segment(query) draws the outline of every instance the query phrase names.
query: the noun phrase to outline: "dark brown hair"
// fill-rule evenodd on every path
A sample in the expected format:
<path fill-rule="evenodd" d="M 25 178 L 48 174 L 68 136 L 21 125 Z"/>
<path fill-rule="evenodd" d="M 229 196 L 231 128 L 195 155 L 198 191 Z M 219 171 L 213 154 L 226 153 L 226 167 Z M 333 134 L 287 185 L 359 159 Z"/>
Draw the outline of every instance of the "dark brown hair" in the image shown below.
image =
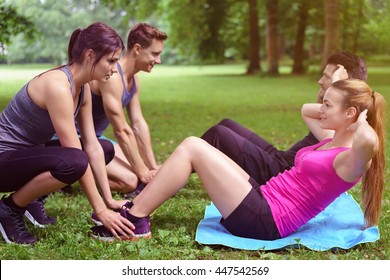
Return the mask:
<path fill-rule="evenodd" d="M 134 45 L 138 43 L 143 48 L 148 48 L 152 43 L 153 39 L 156 39 L 162 41 L 166 40 L 168 38 L 167 34 L 148 24 L 144 23 L 139 23 L 135 25 L 134 25 L 132 29 L 130 30 L 127 41 L 127 49 L 130 50 Z"/>
<path fill-rule="evenodd" d="M 327 64 L 333 64 L 335 65 L 339 64 L 343 65 L 346 70 L 347 70 L 349 77 L 349 78 L 358 79 L 365 81 L 367 81 L 367 66 L 364 60 L 361 58 L 349 52 L 339 52 L 330 56 L 327 61 Z"/>
<path fill-rule="evenodd" d="M 71 36 L 68 47 L 68 64 L 70 65 L 74 63 L 81 64 L 83 59 L 83 54 L 86 50 L 91 49 L 95 52 L 96 56 L 93 66 L 94 67 L 104 55 L 115 52 L 119 50 L 123 50 L 124 46 L 123 42 L 121 38 L 113 28 L 101 22 L 96 22 L 83 29 L 77 28 L 79 29 L 74 30 Z"/>

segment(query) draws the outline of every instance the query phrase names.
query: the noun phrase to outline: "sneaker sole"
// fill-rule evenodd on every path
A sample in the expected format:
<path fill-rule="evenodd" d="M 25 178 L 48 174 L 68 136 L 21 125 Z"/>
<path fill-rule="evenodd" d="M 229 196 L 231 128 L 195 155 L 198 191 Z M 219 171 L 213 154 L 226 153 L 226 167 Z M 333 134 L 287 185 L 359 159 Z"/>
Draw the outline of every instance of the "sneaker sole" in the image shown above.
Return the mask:
<path fill-rule="evenodd" d="M 142 234 L 129 238 L 121 238 L 121 241 L 137 242 L 138 241 L 141 239 L 151 239 L 152 237 L 151 231 L 150 233 Z M 117 238 L 113 237 L 107 237 L 98 235 L 91 233 L 93 234 L 91 234 L 94 239 L 97 240 L 104 242 L 109 242 L 111 243 L 115 241 L 119 241 Z"/>
<path fill-rule="evenodd" d="M 10 240 L 7 235 L 1 223 L 0 224 L 0 231 L 6 243 L 11 244 L 15 244 L 23 246 L 29 246 L 33 244 L 32 242 L 31 244 L 25 243 L 17 243 Z"/>
<path fill-rule="evenodd" d="M 92 222 L 97 226 L 102 226 L 103 225 L 100 220 L 97 220 L 91 217 Z"/>
<path fill-rule="evenodd" d="M 41 228 L 45 228 L 45 225 L 41 224 L 36 220 L 35 219 L 30 213 L 27 209 L 24 214 L 26 217 L 32 224 Z"/>

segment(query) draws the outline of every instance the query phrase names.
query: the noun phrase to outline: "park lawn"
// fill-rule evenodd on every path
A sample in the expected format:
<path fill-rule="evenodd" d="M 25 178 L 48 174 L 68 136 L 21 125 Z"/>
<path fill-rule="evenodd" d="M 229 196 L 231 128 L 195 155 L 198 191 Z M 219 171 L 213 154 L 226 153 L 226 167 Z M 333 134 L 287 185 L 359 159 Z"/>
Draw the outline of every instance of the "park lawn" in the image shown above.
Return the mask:
<path fill-rule="evenodd" d="M 162 163 L 184 138 L 191 135 L 200 136 L 208 128 L 223 118 L 231 118 L 262 135 L 281 149 L 287 148 L 304 136 L 307 130 L 300 117 L 301 103 L 314 101 L 318 90 L 317 80 L 320 75 L 290 76 L 286 67 L 282 69 L 283 74 L 279 77 L 253 76 L 245 76 L 245 65 L 205 66 L 169 66 L 157 65 L 151 74 L 143 73 L 139 75 L 142 83 L 141 98 L 143 113 L 150 126 L 154 149 L 158 162 Z M 194 241 L 197 225 L 203 216 L 205 207 L 210 201 L 203 189 L 197 176 L 193 174 L 184 189 L 158 209 L 151 219 L 153 239 L 136 242 L 125 242 L 103 243 L 92 239 L 89 235 L 89 229 L 92 225 L 90 218 L 91 209 L 79 186 L 75 183 L 74 194 L 55 193 L 49 197 L 46 207 L 49 214 L 57 218 L 57 224 L 43 229 L 28 227 L 41 240 L 34 246 L 26 247 L 10 244 L 0 241 L 0 259 L 110 259 L 114 260 L 133 259 L 163 259 L 167 260 L 180 259 L 184 260 L 203 259 L 262 259 L 266 260 L 305 259 L 347 259 L 351 260 L 364 259 L 389 259 L 390 253 L 390 192 L 387 188 L 384 194 L 382 219 L 379 226 L 381 237 L 377 242 L 357 246 L 349 250 L 318 252 L 303 248 L 277 251 L 253 251 L 237 250 L 220 246 L 204 246 Z M 0 110 L 6 105 L 18 89 L 32 77 L 47 68 L 40 68 L 34 65 L 18 67 L 0 66 Z M 390 67 L 372 68 L 369 77 L 369 82 L 372 87 L 390 100 L 390 85 L 387 80 Z M 350 193 L 360 202 L 359 187 L 355 187 Z M 389 168 L 386 168 L 386 180 L 389 181 Z M 107 136 L 113 137 L 111 129 Z"/>

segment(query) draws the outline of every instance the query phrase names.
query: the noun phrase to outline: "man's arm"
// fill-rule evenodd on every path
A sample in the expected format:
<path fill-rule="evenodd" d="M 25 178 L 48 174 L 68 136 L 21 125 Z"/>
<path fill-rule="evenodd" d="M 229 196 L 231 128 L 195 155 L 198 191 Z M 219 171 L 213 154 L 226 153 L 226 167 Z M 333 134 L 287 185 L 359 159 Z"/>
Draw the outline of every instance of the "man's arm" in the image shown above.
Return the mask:
<path fill-rule="evenodd" d="M 140 102 L 140 83 L 138 77 L 134 75 L 135 82 L 137 86 L 137 89 L 131 101 L 126 108 L 129 117 L 131 122 L 131 127 L 136 137 L 139 150 L 147 166 L 152 170 L 157 170 L 159 167 L 156 162 L 155 157 L 152 146 L 150 132 L 149 127 L 142 113 Z"/>
<path fill-rule="evenodd" d="M 123 88 L 120 75 L 116 72 L 107 83 L 99 83 L 100 92 L 101 92 L 105 112 L 112 126 L 115 137 L 126 158 L 130 164 L 133 172 L 144 182 L 148 184 L 148 179 L 150 170 L 145 164 L 139 152 L 137 142 L 134 134 L 127 122 L 122 106 L 121 97 Z"/>

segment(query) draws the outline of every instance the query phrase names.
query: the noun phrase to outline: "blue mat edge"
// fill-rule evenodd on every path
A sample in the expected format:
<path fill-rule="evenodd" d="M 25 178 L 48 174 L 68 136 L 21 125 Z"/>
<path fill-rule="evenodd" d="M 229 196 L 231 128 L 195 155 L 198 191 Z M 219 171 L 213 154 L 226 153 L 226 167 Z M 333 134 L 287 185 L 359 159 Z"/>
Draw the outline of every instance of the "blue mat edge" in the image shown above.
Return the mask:
<path fill-rule="evenodd" d="M 247 250 L 263 250 L 267 251 L 278 250 L 284 250 L 292 248 L 296 248 L 305 247 L 312 250 L 319 251 L 335 250 L 340 249 L 346 250 L 363 243 L 371 243 L 379 240 L 380 236 L 378 227 L 376 226 L 364 229 L 363 233 L 369 233 L 370 236 L 375 236 L 367 241 L 367 238 L 353 244 L 345 246 L 325 246 L 313 244 L 304 244 L 293 235 L 287 245 L 283 246 L 275 246 L 275 244 L 279 242 L 286 243 L 286 240 L 288 237 L 272 241 L 260 240 L 238 237 L 243 240 L 246 240 L 250 242 L 259 243 L 259 242 L 267 244 L 268 242 L 274 246 L 263 245 L 253 249 L 253 246 L 234 246 L 231 244 L 226 244 L 223 242 L 208 242 L 204 240 L 199 240 L 198 232 L 200 227 L 202 223 L 205 223 L 205 218 L 210 207 L 215 207 L 212 202 L 207 205 L 205 210 L 204 217 L 199 223 L 196 232 L 195 241 L 201 244 L 206 245 L 221 245 L 232 248 L 236 249 Z M 345 195 L 351 199 L 356 207 L 361 211 L 359 204 L 356 201 L 351 195 L 347 193 L 343 193 L 340 197 Z M 211 219 L 210 217 L 206 220 L 216 219 L 211 223 L 219 223 L 220 217 L 214 215 Z M 219 226 L 224 229 L 222 225 Z"/>

